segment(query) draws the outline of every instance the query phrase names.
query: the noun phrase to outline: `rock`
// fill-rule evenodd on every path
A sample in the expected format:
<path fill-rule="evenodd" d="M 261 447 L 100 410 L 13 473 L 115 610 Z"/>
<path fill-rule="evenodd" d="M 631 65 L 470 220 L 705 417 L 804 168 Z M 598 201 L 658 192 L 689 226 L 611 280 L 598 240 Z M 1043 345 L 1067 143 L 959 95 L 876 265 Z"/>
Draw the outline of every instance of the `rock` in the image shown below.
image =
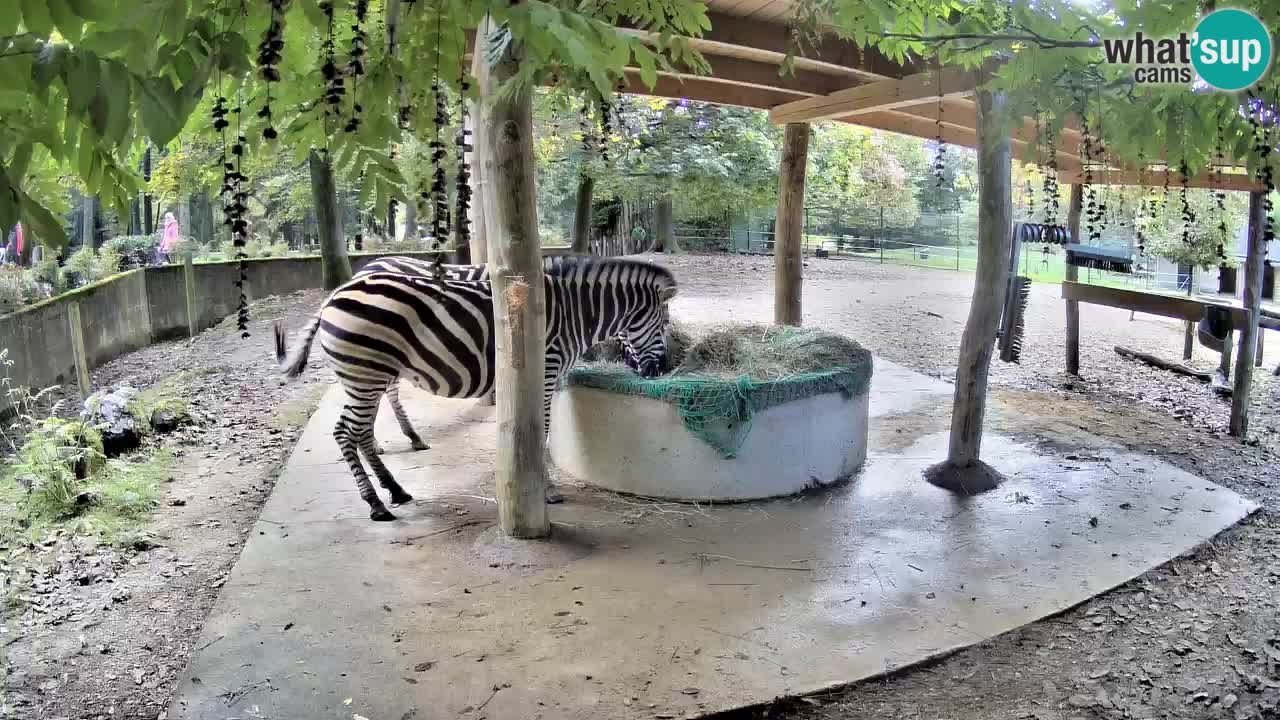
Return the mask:
<path fill-rule="evenodd" d="M 158 407 L 151 412 L 150 425 L 157 433 L 167 433 L 192 422 L 191 414 L 184 408 L 170 404 Z"/>
<path fill-rule="evenodd" d="M 114 457 L 129 451 L 139 446 L 143 435 L 143 430 L 131 411 L 130 402 L 137 396 L 137 390 L 128 386 L 123 386 L 114 391 L 95 393 L 86 400 L 81 416 L 88 423 L 100 429 L 104 454 L 108 457 Z"/>
<path fill-rule="evenodd" d="M 78 493 L 75 498 L 75 506 L 79 508 L 85 508 L 97 505 L 101 502 L 97 493 L 89 490 L 85 490 Z"/>

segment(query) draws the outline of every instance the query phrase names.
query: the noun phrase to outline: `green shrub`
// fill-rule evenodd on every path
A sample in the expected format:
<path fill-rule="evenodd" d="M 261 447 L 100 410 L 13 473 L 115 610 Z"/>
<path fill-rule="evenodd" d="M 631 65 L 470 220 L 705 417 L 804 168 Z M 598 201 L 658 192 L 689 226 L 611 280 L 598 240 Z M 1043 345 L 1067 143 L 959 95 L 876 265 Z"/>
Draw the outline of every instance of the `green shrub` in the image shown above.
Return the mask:
<path fill-rule="evenodd" d="M 83 246 L 69 257 L 63 267 L 63 272 L 67 279 L 67 284 L 73 286 L 80 286 L 94 282 L 102 277 L 99 268 L 99 261 L 92 246 Z"/>
<path fill-rule="evenodd" d="M 66 279 L 55 258 L 50 257 L 39 261 L 30 268 L 30 276 L 33 281 L 47 286 L 53 294 L 62 293 L 66 288 Z"/>
<path fill-rule="evenodd" d="M 99 473 L 105 460 L 101 435 L 97 430 L 80 420 L 69 420 L 57 417 L 49 417 L 32 423 L 16 456 L 11 459 L 13 477 L 28 490 L 23 507 L 27 515 L 56 519 L 75 515 L 77 508 L 77 497 L 82 489 L 81 481 Z"/>
<path fill-rule="evenodd" d="M 119 255 L 121 259 L 119 269 L 129 269 L 146 266 L 154 256 L 155 250 L 159 242 L 159 237 L 155 235 L 138 235 L 136 236 L 119 236 L 105 242 L 103 248 L 111 248 L 113 252 Z"/>
<path fill-rule="evenodd" d="M 107 243 L 98 249 L 97 254 L 99 271 L 104 278 L 120 272 L 122 265 L 124 259 L 119 248 L 109 243 Z"/>

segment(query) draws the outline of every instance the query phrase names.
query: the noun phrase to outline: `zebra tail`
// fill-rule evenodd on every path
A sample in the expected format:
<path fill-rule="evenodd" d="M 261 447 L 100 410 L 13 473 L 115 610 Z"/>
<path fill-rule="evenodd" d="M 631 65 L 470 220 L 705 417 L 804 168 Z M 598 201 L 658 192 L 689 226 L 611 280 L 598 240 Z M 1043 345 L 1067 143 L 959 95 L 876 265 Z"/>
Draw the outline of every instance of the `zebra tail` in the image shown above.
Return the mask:
<path fill-rule="evenodd" d="M 276 353 L 277 360 L 287 377 L 298 377 L 305 370 L 311 347 L 320 325 L 320 316 L 318 313 L 306 328 L 302 342 L 291 353 L 286 350 L 286 335 L 282 322 L 277 321 L 274 326 Z"/>

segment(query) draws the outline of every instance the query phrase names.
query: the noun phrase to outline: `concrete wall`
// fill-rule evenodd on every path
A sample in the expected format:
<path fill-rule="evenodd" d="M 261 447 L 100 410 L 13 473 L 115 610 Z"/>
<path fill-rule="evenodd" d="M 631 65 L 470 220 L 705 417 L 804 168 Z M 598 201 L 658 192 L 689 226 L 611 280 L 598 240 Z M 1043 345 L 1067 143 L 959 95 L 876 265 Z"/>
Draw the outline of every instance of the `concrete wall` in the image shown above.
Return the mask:
<path fill-rule="evenodd" d="M 186 272 L 181 264 L 130 271 L 0 318 L 0 348 L 8 348 L 10 382 L 37 390 L 50 385 L 77 385 L 70 306 L 78 303 L 87 364 L 90 369 L 154 342 L 188 336 Z M 319 287 L 323 284 L 319 257 L 260 258 L 247 262 L 246 294 L 250 301 Z M 193 293 L 197 332 L 215 325 L 237 310 L 239 296 L 235 286 L 239 273 L 238 262 L 194 264 Z M 351 255 L 353 271 L 384 254 Z M 429 253 L 400 253 L 417 257 L 430 257 Z M 5 399 L 0 396 L 0 413 L 4 411 Z"/>

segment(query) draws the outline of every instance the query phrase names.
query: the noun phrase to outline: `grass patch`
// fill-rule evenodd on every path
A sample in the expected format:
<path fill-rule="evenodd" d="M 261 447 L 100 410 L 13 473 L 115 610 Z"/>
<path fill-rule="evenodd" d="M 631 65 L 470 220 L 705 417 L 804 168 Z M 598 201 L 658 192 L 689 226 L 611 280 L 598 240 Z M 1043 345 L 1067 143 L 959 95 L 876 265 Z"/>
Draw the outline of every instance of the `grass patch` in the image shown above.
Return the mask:
<path fill-rule="evenodd" d="M 315 410 L 329 386 L 325 385 L 317 385 L 304 389 L 302 396 L 283 403 L 269 421 L 270 426 L 283 432 L 298 429 L 305 426 L 311 415 Z"/>
<path fill-rule="evenodd" d="M 157 411 L 167 411 L 179 416 L 190 416 L 191 401 L 182 393 L 200 376 L 208 371 L 185 370 L 163 378 L 146 389 L 139 392 L 129 404 L 130 413 L 140 422 L 139 428 L 144 432 L 151 430 L 149 423 L 153 413 Z"/>
<path fill-rule="evenodd" d="M 13 468 L 7 468 L 6 476 L 0 483 L 0 504 L 11 509 L 0 522 L 0 541 L 40 542 L 51 532 L 59 530 L 96 537 L 103 544 L 128 545 L 140 538 L 142 525 L 159 503 L 161 488 L 173 465 L 173 456 L 166 448 L 130 458 L 109 460 L 98 473 L 73 485 L 69 496 L 60 488 L 55 490 L 43 483 L 27 489 L 20 484 Z"/>

